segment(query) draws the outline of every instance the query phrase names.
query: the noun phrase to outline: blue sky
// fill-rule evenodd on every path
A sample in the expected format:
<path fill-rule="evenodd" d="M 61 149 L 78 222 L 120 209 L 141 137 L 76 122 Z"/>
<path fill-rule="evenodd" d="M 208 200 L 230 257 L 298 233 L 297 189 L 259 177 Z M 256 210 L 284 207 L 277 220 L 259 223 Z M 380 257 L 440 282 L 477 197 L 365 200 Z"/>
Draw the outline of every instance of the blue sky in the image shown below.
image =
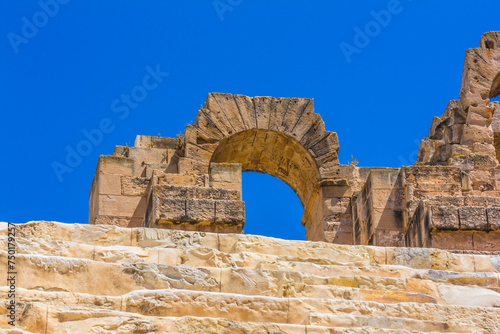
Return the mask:
<path fill-rule="evenodd" d="M 0 5 L 0 52 L 2 56 L 0 85 L 2 157 L 0 168 L 0 220 L 18 223 L 40 219 L 86 223 L 88 218 L 88 194 L 99 155 L 111 154 L 115 145 L 133 144 L 136 134 L 176 137 L 189 124 L 210 91 L 259 96 L 315 98 L 315 111 L 323 116 L 327 130 L 337 132 L 340 144 L 340 162 L 346 164 L 353 155 L 360 165 L 397 167 L 414 163 L 421 138 L 426 137 L 433 117 L 442 114 L 449 100 L 458 98 L 466 49 L 477 47 L 482 33 L 499 29 L 499 1 L 275 1 L 245 0 L 195 1 L 93 1 L 43 0 L 37 1 L 3 1 Z M 294 193 L 282 182 L 269 176 L 244 173 L 244 195 L 247 207 L 247 232 L 303 240 L 304 234 L 300 221 L 302 209 Z M 73 148 L 85 137 L 83 132 L 98 128 L 103 119 L 109 119 L 112 128 L 71 170 L 58 177 L 52 167 L 54 162 L 64 163 L 68 147 Z M 112 111 L 111 103 L 142 83 L 148 68 L 170 73 L 125 116 Z"/>

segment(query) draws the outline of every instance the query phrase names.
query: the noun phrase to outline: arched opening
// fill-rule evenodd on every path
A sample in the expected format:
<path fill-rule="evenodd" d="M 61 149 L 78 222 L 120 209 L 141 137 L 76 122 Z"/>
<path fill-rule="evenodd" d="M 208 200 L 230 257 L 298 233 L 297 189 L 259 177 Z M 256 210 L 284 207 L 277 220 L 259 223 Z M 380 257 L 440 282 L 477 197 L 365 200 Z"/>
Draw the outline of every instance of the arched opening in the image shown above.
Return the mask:
<path fill-rule="evenodd" d="M 269 130 L 257 129 L 250 129 L 252 130 L 243 131 L 223 139 L 219 143 L 213 154 L 210 162 L 221 163 L 241 163 L 243 172 L 257 172 L 271 175 L 278 178 L 287 184 L 296 193 L 304 208 L 308 203 L 309 199 L 316 189 L 320 179 L 317 165 L 310 153 L 297 141 L 291 137 L 281 133 Z"/>
<path fill-rule="evenodd" d="M 280 191 L 276 193 L 269 192 L 269 186 L 276 182 L 267 177 L 260 184 L 260 190 L 262 197 L 274 195 L 278 201 L 276 202 L 270 200 L 262 206 L 263 210 L 273 214 L 268 219 L 251 212 L 252 203 L 248 203 L 246 208 L 247 214 L 245 232 L 277 236 L 275 237 L 302 239 L 298 233 L 304 228 L 299 224 L 301 220 L 303 211 L 317 192 L 320 178 L 318 168 L 311 154 L 300 142 L 289 136 L 275 131 L 259 129 L 250 129 L 227 137 L 220 141 L 211 158 L 211 163 L 241 163 L 243 172 L 257 172 L 263 174 L 268 174 L 280 180 L 290 188 L 296 195 L 302 206 L 302 210 L 287 210 L 286 199 L 281 200 L 280 196 L 286 192 L 281 184 L 275 185 Z M 298 212 L 299 216 L 293 219 L 298 224 L 288 223 L 290 225 L 297 225 L 296 232 L 291 235 L 280 233 L 276 234 L 270 230 L 266 231 L 252 232 L 253 226 L 249 227 L 248 222 L 253 220 L 252 215 L 258 220 L 265 219 L 257 225 L 267 224 L 271 226 L 274 212 L 284 211 Z M 253 184 L 249 188 L 247 183 L 252 183 L 257 176 L 247 176 L 243 173 L 243 187 L 252 192 L 256 191 Z M 243 200 L 247 199 L 244 188 L 243 190 Z M 284 219 L 289 220 L 289 215 Z M 265 196 L 262 192 L 266 192 Z"/>
<path fill-rule="evenodd" d="M 262 235 L 290 240 L 305 240 L 305 228 L 300 223 L 303 211 L 300 201 L 294 192 L 285 183 L 274 177 L 264 174 L 252 172 L 245 172 L 242 176 L 242 189 L 243 199 L 245 203 L 245 223 L 244 232 L 248 234 Z"/>

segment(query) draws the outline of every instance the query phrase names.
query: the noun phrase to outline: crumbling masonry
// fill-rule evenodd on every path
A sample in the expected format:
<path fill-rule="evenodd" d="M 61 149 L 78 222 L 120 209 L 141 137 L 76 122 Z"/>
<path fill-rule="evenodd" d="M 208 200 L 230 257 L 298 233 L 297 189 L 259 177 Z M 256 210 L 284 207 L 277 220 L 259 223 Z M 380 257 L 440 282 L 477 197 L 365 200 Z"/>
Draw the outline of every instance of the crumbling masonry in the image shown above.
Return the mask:
<path fill-rule="evenodd" d="M 434 117 L 428 138 L 422 140 L 416 166 L 397 168 L 373 168 L 339 164 L 337 156 L 339 149 L 337 133 L 326 131 L 321 116 L 315 113 L 313 99 L 252 97 L 215 93 L 209 94 L 203 108 L 198 111 L 194 125 L 188 125 L 180 138 L 137 136 L 134 147 L 116 146 L 112 156 L 100 156 L 90 194 L 89 207 L 89 223 L 106 224 L 124 227 L 149 227 L 209 232 L 242 233 L 245 221 L 244 208 L 241 193 L 241 173 L 247 171 L 266 173 L 279 178 L 291 187 L 300 199 L 304 209 L 302 223 L 305 227 L 307 240 L 346 244 L 389 246 L 429 247 L 460 251 L 500 252 L 500 112 L 500 103 L 489 100 L 500 94 L 500 32 L 489 32 L 482 37 L 479 48 L 467 50 L 459 100 L 451 101 L 442 117 Z"/>

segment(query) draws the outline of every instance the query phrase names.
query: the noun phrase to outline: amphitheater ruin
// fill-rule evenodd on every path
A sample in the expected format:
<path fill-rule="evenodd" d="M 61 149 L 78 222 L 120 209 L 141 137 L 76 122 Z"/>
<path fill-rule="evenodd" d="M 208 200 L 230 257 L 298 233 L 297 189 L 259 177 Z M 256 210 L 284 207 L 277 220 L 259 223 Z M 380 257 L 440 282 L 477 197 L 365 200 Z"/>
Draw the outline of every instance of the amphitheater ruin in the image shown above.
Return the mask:
<path fill-rule="evenodd" d="M 259 97 L 210 93 L 195 119 L 178 138 L 138 135 L 133 147 L 117 146 L 112 155 L 100 156 L 89 196 L 89 225 L 33 222 L 16 226 L 17 259 L 16 296 L 17 327 L 9 326 L 8 297 L 2 297 L 2 331 L 8 333 L 405 333 L 500 333 L 500 112 L 500 103 L 490 100 L 500 94 L 500 32 L 488 32 L 481 38 L 479 47 L 467 50 L 459 99 L 450 102 L 442 116 L 433 118 L 428 138 L 422 139 L 416 165 L 397 168 L 374 168 L 340 164 L 338 134 L 326 130 L 321 116 L 315 112 L 312 99 Z M 245 208 L 242 198 L 242 172 L 262 172 L 281 179 L 296 193 L 305 211 L 301 221 L 306 231 L 306 241 L 290 241 L 244 234 Z M 1 270 L 7 270 L 8 253 L 1 252 Z M 7 250 L 8 224 L 2 224 L 3 241 Z"/>

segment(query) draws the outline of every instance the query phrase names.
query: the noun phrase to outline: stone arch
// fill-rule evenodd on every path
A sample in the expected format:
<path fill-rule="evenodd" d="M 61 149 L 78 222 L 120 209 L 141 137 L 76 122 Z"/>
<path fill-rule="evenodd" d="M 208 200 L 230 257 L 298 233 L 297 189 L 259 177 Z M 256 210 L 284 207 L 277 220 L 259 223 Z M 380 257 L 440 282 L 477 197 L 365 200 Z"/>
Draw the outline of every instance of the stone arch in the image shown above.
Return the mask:
<path fill-rule="evenodd" d="M 320 177 L 318 167 L 312 156 L 298 141 L 291 137 L 282 133 L 276 131 L 259 129 L 249 129 L 251 130 L 242 131 L 221 140 L 214 152 L 211 159 L 210 163 L 237 163 L 241 164 L 243 172 L 248 171 L 263 173 L 276 177 L 284 182 L 296 193 L 300 200 L 304 208 L 307 204 L 309 199 L 319 185 Z"/>
<path fill-rule="evenodd" d="M 302 145 L 305 150 L 310 153 L 318 168 L 327 165 L 339 165 L 337 156 L 339 147 L 337 133 L 326 131 L 324 123 L 320 115 L 314 113 L 314 103 L 313 99 L 296 98 L 249 97 L 247 96 L 216 93 L 210 93 L 207 98 L 205 105 L 197 114 L 194 126 L 196 133 L 196 144 L 216 143 L 232 135 L 253 129 L 267 130 L 277 132 L 292 138 Z"/>
<path fill-rule="evenodd" d="M 269 174 L 278 178 L 291 187 L 300 199 L 304 212 L 301 222 L 306 228 L 306 239 L 311 240 L 327 240 L 326 233 L 333 235 L 331 242 L 352 243 L 352 224 L 341 224 L 350 214 L 348 197 L 352 192 L 347 180 L 353 172 L 348 167 L 340 165 L 338 159 L 339 144 L 336 133 L 327 131 L 320 115 L 314 112 L 314 100 L 304 98 L 288 98 L 254 97 L 216 93 L 210 93 L 203 107 L 198 112 L 193 125 L 188 125 L 181 139 L 181 147 L 183 154 L 179 162 L 179 173 L 210 174 L 210 185 L 214 187 L 225 186 L 219 181 L 222 169 L 227 168 L 228 174 L 235 173 L 226 163 L 241 163 L 241 171 L 253 171 Z M 234 176 L 233 180 L 239 180 L 241 189 L 241 173 L 239 177 Z M 330 231 L 340 229 L 339 233 Z"/>

